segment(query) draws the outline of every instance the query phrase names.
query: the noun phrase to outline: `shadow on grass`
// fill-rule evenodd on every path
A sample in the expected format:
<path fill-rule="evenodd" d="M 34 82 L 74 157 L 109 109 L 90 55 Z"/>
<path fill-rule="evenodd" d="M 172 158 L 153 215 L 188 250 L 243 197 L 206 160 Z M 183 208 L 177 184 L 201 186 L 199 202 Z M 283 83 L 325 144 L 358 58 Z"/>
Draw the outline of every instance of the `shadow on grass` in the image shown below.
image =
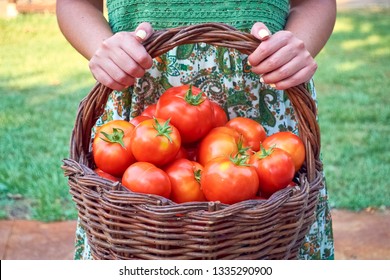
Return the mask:
<path fill-rule="evenodd" d="M 1 146 L 0 151 L 0 204 L 2 211 L 0 211 L 0 218 L 23 218 L 50 221 L 72 219 L 76 218 L 76 211 L 69 193 L 66 179 L 61 168 L 63 158 L 68 157 L 69 149 L 69 141 L 79 102 L 92 89 L 93 83 L 77 83 L 83 76 L 86 81 L 93 81 L 85 72 L 79 73 L 75 72 L 64 78 L 56 85 L 42 83 L 32 86 L 24 86 L 16 83 L 15 86 L 6 87 L 1 83 L 0 125 L 2 130 L 0 137 Z M 20 75 L 16 79 L 24 79 Z M 8 80 L 11 85 L 13 80 Z"/>

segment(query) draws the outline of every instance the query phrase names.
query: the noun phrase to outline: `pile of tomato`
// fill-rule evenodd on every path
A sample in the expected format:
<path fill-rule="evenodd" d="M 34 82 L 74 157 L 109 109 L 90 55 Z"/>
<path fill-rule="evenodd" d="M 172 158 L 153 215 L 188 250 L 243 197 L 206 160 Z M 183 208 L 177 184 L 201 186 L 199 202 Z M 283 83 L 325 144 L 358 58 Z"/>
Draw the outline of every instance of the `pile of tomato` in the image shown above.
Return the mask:
<path fill-rule="evenodd" d="M 303 142 L 296 134 L 289 132 L 278 132 L 268 136 L 261 124 L 249 118 L 239 117 L 229 119 L 221 106 L 207 98 L 206 94 L 194 86 L 184 85 L 167 89 L 156 103 L 150 106 L 139 116 L 130 121 L 116 120 L 108 122 L 97 129 L 92 145 L 93 157 L 98 175 L 116 181 L 120 181 L 124 187 L 133 192 L 159 195 L 168 198 L 177 203 L 196 201 L 219 201 L 227 204 L 231 204 L 250 199 L 265 199 L 277 191 L 293 184 L 293 178 L 304 162 L 305 156 L 305 148 Z"/>

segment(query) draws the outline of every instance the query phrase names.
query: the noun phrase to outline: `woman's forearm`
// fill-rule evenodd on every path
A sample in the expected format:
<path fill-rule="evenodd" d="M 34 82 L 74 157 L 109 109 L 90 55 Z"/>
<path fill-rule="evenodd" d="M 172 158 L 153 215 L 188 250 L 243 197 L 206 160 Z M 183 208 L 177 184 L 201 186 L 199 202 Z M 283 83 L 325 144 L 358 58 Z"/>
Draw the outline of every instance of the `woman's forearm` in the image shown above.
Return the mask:
<path fill-rule="evenodd" d="M 291 8 L 286 27 L 286 30 L 290 31 L 296 36 L 304 42 L 306 48 L 310 53 L 314 57 L 320 52 L 328 40 L 333 30 L 336 17 L 336 0 L 290 0 Z"/>
<path fill-rule="evenodd" d="M 113 33 L 103 13 L 103 0 L 57 0 L 57 15 L 59 27 L 66 38 L 73 47 L 89 61 L 89 67 L 92 74 L 97 81 L 114 90 L 122 90 L 134 84 L 135 80 L 143 76 L 146 70 L 152 66 L 153 62 L 151 57 L 147 52 L 142 42 L 148 38 L 153 32 L 152 26 L 146 22 L 140 24 L 135 31 Z"/>
<path fill-rule="evenodd" d="M 86 58 L 90 60 L 93 55 L 104 40 L 112 36 L 112 32 L 103 14 L 103 0 L 86 0 L 82 1 L 78 0 L 57 0 L 56 8 L 57 10 L 57 18 L 60 29 L 66 38 L 75 49 Z"/>

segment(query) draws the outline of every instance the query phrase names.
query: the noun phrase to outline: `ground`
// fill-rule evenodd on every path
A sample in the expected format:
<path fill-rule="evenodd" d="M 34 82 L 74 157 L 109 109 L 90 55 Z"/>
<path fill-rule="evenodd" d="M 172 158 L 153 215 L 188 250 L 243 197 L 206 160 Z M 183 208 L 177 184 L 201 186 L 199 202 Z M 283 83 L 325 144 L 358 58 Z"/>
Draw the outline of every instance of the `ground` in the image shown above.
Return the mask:
<path fill-rule="evenodd" d="M 335 255 L 336 259 L 347 259 L 351 260 L 355 259 L 364 260 L 390 260 L 390 210 L 383 211 L 379 211 L 371 209 L 366 209 L 365 211 L 357 212 L 352 212 L 344 210 L 334 210 L 332 211 L 335 246 Z"/>

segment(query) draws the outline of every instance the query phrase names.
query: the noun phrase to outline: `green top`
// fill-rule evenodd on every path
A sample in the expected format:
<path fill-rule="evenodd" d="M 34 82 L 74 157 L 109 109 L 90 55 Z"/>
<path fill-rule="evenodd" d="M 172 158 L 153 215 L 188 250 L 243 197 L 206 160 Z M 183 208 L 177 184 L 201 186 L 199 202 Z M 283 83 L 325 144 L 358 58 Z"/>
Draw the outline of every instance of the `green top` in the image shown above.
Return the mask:
<path fill-rule="evenodd" d="M 113 32 L 126 31 L 132 31 L 141 23 L 145 21 L 150 22 L 155 30 L 208 22 L 223 22 L 243 31 L 249 31 L 254 23 L 258 21 L 265 23 L 272 33 L 283 29 L 288 16 L 289 4 L 289 0 L 252 0 L 248 1 L 228 0 L 193 0 L 189 1 L 177 0 L 117 0 L 107 0 L 108 15 L 110 24 Z"/>

